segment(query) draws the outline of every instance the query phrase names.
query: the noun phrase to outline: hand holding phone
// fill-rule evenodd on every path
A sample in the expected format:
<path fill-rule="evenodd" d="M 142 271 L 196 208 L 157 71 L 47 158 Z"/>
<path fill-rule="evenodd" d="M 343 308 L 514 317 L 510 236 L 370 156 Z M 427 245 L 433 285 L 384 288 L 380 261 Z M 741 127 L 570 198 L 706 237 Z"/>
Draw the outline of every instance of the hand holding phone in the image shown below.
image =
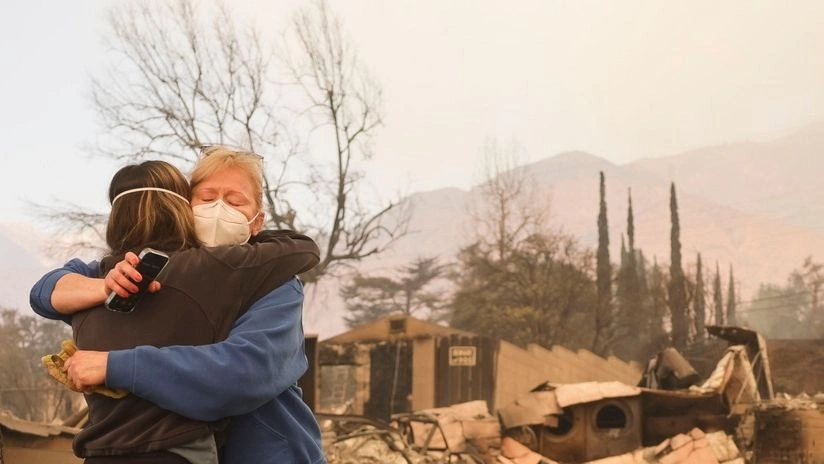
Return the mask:
<path fill-rule="evenodd" d="M 136 305 L 148 291 L 149 284 L 154 281 L 166 265 L 169 259 L 168 255 L 160 251 L 149 248 L 144 248 L 139 255 L 139 261 L 134 269 L 141 275 L 142 279 L 138 282 L 134 282 L 138 288 L 137 292 L 131 294 L 127 297 L 122 297 L 111 291 L 104 305 L 112 311 L 127 313 L 133 311 Z"/>

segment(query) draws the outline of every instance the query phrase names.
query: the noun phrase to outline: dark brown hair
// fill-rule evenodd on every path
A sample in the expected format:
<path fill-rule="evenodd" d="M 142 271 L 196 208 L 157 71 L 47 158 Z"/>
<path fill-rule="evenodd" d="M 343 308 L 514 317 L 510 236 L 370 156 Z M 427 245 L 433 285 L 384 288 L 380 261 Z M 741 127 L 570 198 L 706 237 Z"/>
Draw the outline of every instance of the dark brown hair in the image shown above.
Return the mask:
<path fill-rule="evenodd" d="M 174 251 L 200 246 L 195 233 L 193 213 L 189 204 L 181 198 L 166 192 L 149 190 L 130 193 L 122 196 L 113 202 L 106 233 L 106 240 L 112 256 L 119 256 L 130 250 L 138 254 L 143 247 L 150 247 L 165 251 Z M 175 167 L 165 161 L 154 160 L 122 167 L 113 177 L 109 189 L 109 199 L 111 203 L 119 194 L 128 190 L 147 187 L 160 188 L 174 192 L 189 200 L 191 196 L 191 189 L 184 175 Z"/>

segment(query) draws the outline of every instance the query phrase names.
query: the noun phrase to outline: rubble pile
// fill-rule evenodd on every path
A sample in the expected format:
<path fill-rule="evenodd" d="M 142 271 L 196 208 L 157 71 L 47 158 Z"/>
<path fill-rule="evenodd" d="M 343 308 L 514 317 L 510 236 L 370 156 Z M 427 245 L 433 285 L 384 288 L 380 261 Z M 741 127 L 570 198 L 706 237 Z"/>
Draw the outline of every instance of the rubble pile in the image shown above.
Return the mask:
<path fill-rule="evenodd" d="M 720 431 L 707 434 L 696 428 L 686 434 L 679 434 L 662 442 L 657 446 L 644 448 L 618 456 L 613 456 L 589 462 L 586 464 L 746 464 L 744 458 L 731 437 Z"/>
<path fill-rule="evenodd" d="M 511 437 L 504 437 L 502 441 L 501 453 L 496 457 L 495 463 L 506 464 L 557 464 L 556 462 L 534 451 Z"/>
<path fill-rule="evenodd" d="M 782 393 L 770 401 L 759 403 L 754 410 L 756 427 L 753 439 L 753 452 L 760 462 L 824 463 L 824 443 L 821 439 L 824 435 L 824 394 L 820 393 L 812 397 L 804 394 L 794 397 Z"/>
<path fill-rule="evenodd" d="M 379 463 L 432 464 L 436 463 L 509 464 L 674 464 L 824 463 L 824 394 L 792 396 L 774 392 L 766 343 L 759 334 L 744 328 L 710 326 L 707 331 L 730 342 L 704 379 L 677 350 L 667 348 L 650 362 L 639 385 L 628 385 L 618 381 L 591 381 L 575 383 L 543 382 L 490 414 L 486 401 L 480 400 L 392 415 L 390 424 L 359 416 L 329 415 L 322 421 L 329 464 Z"/>
<path fill-rule="evenodd" d="M 414 413 L 393 415 L 392 424 L 398 428 L 414 450 L 442 459 L 446 462 L 488 462 L 499 453 L 501 442 L 500 424 L 498 418 L 490 415 L 486 401 L 477 400 L 453 405 L 449 407 L 425 409 Z"/>
<path fill-rule="evenodd" d="M 319 414 L 318 417 L 323 436 L 324 452 L 329 464 L 431 464 L 442 462 L 424 453 L 417 453 L 404 439 L 400 432 L 387 424 L 361 416 L 337 414 Z"/>

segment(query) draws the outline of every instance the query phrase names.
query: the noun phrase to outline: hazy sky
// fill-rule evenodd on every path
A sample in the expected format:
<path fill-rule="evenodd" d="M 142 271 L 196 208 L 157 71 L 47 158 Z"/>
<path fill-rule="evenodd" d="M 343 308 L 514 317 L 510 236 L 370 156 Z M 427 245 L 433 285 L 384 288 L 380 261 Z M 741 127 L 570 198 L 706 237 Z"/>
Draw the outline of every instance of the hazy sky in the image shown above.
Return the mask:
<path fill-rule="evenodd" d="M 370 174 L 378 188 L 390 195 L 396 186 L 415 191 L 451 186 L 466 188 L 480 178 L 480 148 L 488 137 L 519 140 L 530 162 L 568 150 L 585 150 L 620 164 L 642 157 L 661 156 L 711 144 L 772 138 L 824 117 L 824 1 L 630 1 L 340 0 L 331 2 L 364 61 L 385 90 L 386 126 L 380 129 Z M 117 163 L 87 156 L 83 145 L 92 144 L 99 130 L 89 104 L 89 76 L 105 65 L 100 37 L 105 11 L 114 1 L 19 1 L 0 4 L 0 103 L 0 133 L 4 142 L 0 175 L 0 222 L 33 220 L 25 201 L 47 202 L 57 197 L 105 212 L 105 189 Z M 254 18 L 267 31 L 278 32 L 299 1 L 229 1 L 238 16 Z"/>

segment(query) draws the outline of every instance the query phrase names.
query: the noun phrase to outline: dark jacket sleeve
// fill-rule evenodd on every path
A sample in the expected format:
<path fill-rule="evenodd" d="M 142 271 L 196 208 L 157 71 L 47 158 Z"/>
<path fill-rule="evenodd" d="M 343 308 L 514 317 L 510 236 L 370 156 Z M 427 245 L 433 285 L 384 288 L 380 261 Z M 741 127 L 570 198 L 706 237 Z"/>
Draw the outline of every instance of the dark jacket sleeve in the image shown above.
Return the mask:
<path fill-rule="evenodd" d="M 293 273 L 291 275 L 298 275 L 308 271 L 315 267 L 319 262 L 320 251 L 318 246 L 315 241 L 306 235 L 289 230 L 281 229 L 283 230 L 265 230 L 252 237 L 249 241 L 249 244 L 267 243 L 276 244 L 282 247 L 282 254 L 290 256 L 290 259 L 285 260 L 281 265 L 284 271 Z"/>
<path fill-rule="evenodd" d="M 244 298 L 242 305 L 246 309 L 253 303 L 292 278 L 313 268 L 319 261 L 319 247 L 309 236 L 290 231 L 266 231 L 263 237 L 258 237 L 252 244 L 206 248 L 204 252 L 228 267 L 227 279 L 223 282 L 227 288 L 236 289 L 236 294 Z M 196 276 L 199 265 L 198 260 L 190 261 L 190 274 Z"/>

